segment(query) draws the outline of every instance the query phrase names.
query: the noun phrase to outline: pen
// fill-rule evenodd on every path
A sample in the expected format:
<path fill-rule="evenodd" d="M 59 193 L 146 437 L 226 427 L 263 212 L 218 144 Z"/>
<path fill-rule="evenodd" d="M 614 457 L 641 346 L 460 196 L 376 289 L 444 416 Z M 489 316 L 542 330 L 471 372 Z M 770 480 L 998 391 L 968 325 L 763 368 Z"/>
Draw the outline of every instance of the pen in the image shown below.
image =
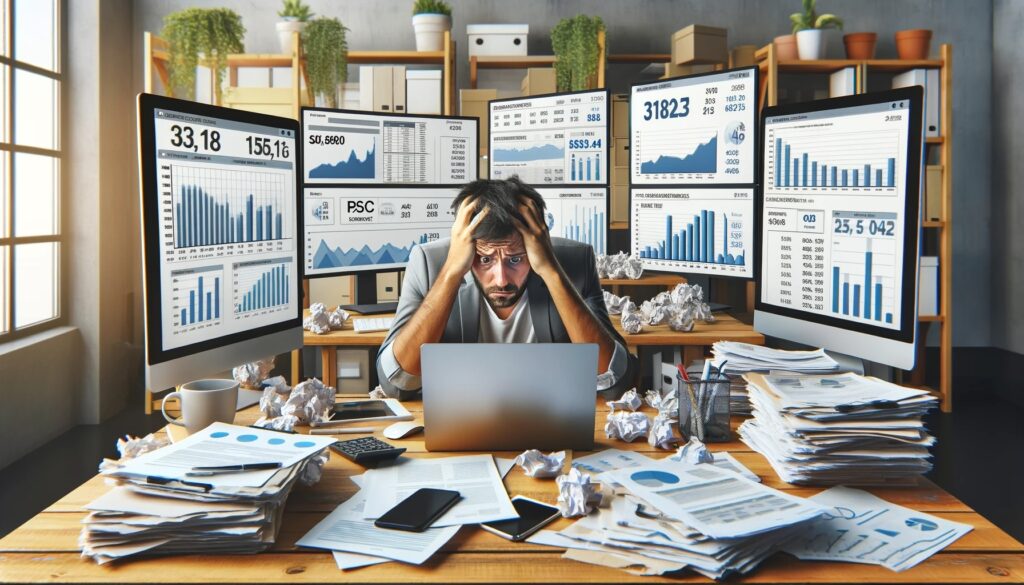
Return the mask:
<path fill-rule="evenodd" d="M 315 428 L 309 430 L 309 434 L 314 435 L 352 434 L 371 433 L 371 434 L 377 430 L 373 427 L 352 427 L 348 428 L 337 429 L 329 428 Z"/>
<path fill-rule="evenodd" d="M 145 478 L 146 483 L 158 485 L 167 485 L 173 483 L 178 483 L 184 486 L 200 489 L 204 492 L 210 492 L 214 487 L 210 484 L 176 479 L 166 478 L 155 476 L 148 476 Z"/>
<path fill-rule="evenodd" d="M 283 465 L 279 462 L 268 462 L 266 463 L 254 463 L 234 465 L 216 466 L 200 466 L 194 467 L 185 475 L 192 476 L 204 476 L 247 471 L 279 469 Z"/>

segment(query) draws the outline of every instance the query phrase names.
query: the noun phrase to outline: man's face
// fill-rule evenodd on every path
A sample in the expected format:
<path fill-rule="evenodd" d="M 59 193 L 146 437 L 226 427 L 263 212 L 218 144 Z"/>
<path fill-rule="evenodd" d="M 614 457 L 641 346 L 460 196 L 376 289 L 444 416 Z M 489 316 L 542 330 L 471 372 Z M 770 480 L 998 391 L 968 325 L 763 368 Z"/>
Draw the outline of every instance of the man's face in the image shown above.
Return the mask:
<path fill-rule="evenodd" d="M 491 307 L 495 309 L 512 307 L 519 301 L 525 289 L 525 284 L 531 269 L 521 234 L 517 232 L 502 240 L 476 240 L 476 257 L 473 263 L 472 270 L 477 283 Z"/>

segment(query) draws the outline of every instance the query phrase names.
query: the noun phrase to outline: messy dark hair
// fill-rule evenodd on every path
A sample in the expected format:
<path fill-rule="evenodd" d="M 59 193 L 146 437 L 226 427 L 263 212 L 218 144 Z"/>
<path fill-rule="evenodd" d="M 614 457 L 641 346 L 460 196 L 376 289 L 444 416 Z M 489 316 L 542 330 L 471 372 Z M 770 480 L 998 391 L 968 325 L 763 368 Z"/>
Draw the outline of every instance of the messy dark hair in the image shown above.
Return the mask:
<path fill-rule="evenodd" d="M 505 239 L 517 230 L 512 219 L 525 223 L 518 209 L 518 194 L 533 200 L 542 215 L 537 221 L 543 222 L 543 213 L 546 207 L 543 199 L 535 189 L 520 180 L 517 175 L 505 180 L 492 180 L 482 179 L 466 184 L 452 203 L 452 209 L 456 211 L 463 201 L 472 196 L 478 197 L 480 202 L 477 208 L 478 211 L 486 207 L 490 210 L 488 214 L 476 228 L 473 235 L 474 239 L 493 240 Z"/>

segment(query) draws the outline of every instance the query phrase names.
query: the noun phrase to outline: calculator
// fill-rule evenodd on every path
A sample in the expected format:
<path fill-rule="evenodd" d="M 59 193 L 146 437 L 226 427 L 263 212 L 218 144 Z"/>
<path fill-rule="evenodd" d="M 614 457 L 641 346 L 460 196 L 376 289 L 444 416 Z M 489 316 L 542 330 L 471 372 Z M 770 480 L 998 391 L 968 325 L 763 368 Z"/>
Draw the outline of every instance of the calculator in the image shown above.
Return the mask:
<path fill-rule="evenodd" d="M 347 458 L 364 466 L 368 464 L 396 458 L 407 450 L 403 447 L 399 448 L 373 437 L 363 437 L 342 441 L 338 441 L 331 445 L 332 449 Z"/>

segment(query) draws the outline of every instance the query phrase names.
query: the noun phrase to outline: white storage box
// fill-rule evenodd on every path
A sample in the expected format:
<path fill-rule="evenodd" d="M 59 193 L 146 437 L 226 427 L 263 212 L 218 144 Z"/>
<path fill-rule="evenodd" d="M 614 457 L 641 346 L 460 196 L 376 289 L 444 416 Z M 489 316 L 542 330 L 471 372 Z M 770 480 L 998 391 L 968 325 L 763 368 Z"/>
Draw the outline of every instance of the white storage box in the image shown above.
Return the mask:
<path fill-rule="evenodd" d="M 406 70 L 406 90 L 407 94 L 406 101 L 407 112 L 411 114 L 427 114 L 440 115 L 442 111 L 442 70 Z"/>
<path fill-rule="evenodd" d="M 467 32 L 469 39 L 469 56 L 524 56 L 528 55 L 527 44 L 529 24 L 477 24 L 475 25 L 467 25 Z"/>
<path fill-rule="evenodd" d="M 919 283 L 919 294 L 918 311 L 919 315 L 934 315 L 938 314 L 938 293 L 939 261 L 938 257 L 926 256 L 922 256 L 920 260 Z"/>

